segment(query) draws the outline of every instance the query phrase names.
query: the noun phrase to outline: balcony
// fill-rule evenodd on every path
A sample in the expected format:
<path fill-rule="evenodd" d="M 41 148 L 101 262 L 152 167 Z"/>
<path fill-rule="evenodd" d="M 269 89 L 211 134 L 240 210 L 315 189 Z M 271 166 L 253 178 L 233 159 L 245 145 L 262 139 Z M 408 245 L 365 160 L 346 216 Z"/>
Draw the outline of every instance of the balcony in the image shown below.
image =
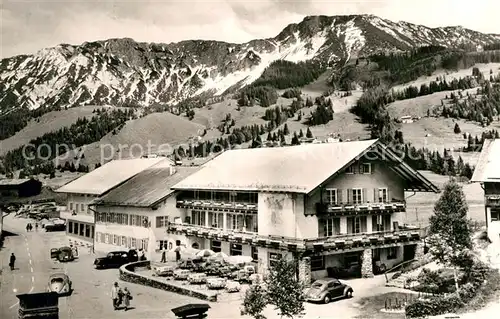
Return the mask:
<path fill-rule="evenodd" d="M 336 215 L 348 215 L 363 214 L 370 213 L 368 214 L 404 212 L 406 211 L 406 201 L 391 201 L 393 202 L 381 203 L 362 203 L 358 204 L 350 203 L 316 203 L 316 213 L 319 215 L 325 214 Z"/>
<path fill-rule="evenodd" d="M 395 231 L 375 232 L 363 234 L 345 234 L 313 239 L 302 239 L 287 237 L 270 235 L 266 236 L 255 233 L 239 231 L 227 230 L 213 228 L 188 224 L 170 224 L 166 233 L 182 234 L 187 236 L 191 236 L 215 240 L 226 241 L 234 243 L 243 243 L 263 247 L 292 251 L 317 251 L 315 252 L 338 250 L 343 251 L 358 250 L 363 247 L 369 248 L 370 247 L 375 248 L 386 245 L 389 246 L 397 244 L 417 242 L 426 236 L 425 229 L 418 228 L 406 229 Z"/>
<path fill-rule="evenodd" d="M 257 212 L 257 203 L 230 202 L 226 201 L 204 200 L 190 200 L 185 199 L 183 200 L 177 200 L 176 208 L 182 208 L 205 209 L 205 210 L 209 209 L 213 211 L 224 211 L 239 212 L 243 213 L 248 212 Z"/>
<path fill-rule="evenodd" d="M 71 212 L 67 210 L 62 210 L 64 211 L 60 211 L 60 217 L 61 219 L 77 221 L 89 223 L 94 223 L 94 216 L 93 214 L 85 213 L 77 213 Z"/>
<path fill-rule="evenodd" d="M 500 207 L 500 195 L 486 195 L 485 198 L 485 206 L 496 207 Z"/>
<path fill-rule="evenodd" d="M 406 243 L 417 242 L 426 236 L 426 228 L 414 228 L 410 229 L 403 229 L 395 231 L 376 232 L 360 234 L 345 234 L 313 239 L 305 239 L 306 250 L 322 251 L 342 250 L 373 246 L 378 247 L 386 245 L 392 245 L 398 243 Z"/>

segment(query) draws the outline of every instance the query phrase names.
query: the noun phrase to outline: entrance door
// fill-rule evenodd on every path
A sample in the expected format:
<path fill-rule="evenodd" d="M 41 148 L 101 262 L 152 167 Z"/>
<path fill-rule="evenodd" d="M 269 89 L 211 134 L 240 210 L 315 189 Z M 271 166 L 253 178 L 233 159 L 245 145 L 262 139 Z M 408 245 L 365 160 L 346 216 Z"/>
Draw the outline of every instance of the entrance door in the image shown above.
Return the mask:
<path fill-rule="evenodd" d="M 416 245 L 407 245 L 405 246 L 404 247 L 404 253 L 403 251 L 404 257 L 404 261 L 414 260 L 415 256 Z"/>

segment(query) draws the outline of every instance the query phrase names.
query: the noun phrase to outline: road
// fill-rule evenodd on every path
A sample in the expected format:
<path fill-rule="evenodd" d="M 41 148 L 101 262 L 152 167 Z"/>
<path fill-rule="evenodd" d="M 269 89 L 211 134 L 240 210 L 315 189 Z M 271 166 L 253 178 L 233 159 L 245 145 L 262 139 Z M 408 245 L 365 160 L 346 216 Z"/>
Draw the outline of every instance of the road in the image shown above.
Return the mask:
<path fill-rule="evenodd" d="M 4 247 L 0 252 L 0 265 L 2 269 L 0 292 L 0 318 L 16 318 L 18 309 L 16 294 L 47 291 L 47 278 L 53 272 L 66 272 L 73 283 L 74 292 L 71 296 L 59 298 L 60 319 L 143 318 L 176 318 L 169 309 L 189 303 L 200 303 L 200 300 L 148 287 L 119 281 L 117 269 L 97 270 L 93 269 L 93 261 L 96 256 L 83 249 L 79 251 L 80 256 L 77 261 L 66 263 L 55 263 L 50 258 L 50 249 L 68 245 L 64 232 L 25 232 L 27 220 L 8 216 L 4 221 L 4 229 L 17 235 L 5 237 Z M 352 318 L 361 315 L 358 302 L 364 297 L 400 290 L 396 288 L 384 287 L 384 276 L 368 279 L 355 279 L 348 282 L 354 289 L 355 294 L 352 299 L 339 301 L 326 305 L 305 303 L 306 312 L 305 319 L 314 318 L 331 318 L 332 314 L 340 318 Z M 242 300 L 242 294 L 222 294 L 217 303 L 211 303 L 210 317 L 223 319 L 241 318 L 240 311 Z M 127 286 L 131 291 L 134 298 L 131 306 L 135 308 L 127 312 L 113 310 L 110 294 L 112 284 L 117 280 L 121 287 Z M 8 266 L 11 251 L 17 256 L 16 268 L 12 273 Z M 280 318 L 272 308 L 268 306 L 264 313 L 268 319 Z"/>
<path fill-rule="evenodd" d="M 51 273 L 60 272 L 66 272 L 73 283 L 74 291 L 71 296 L 59 298 L 60 319 L 115 318 L 175 318 L 169 309 L 188 303 L 199 302 L 199 300 L 139 285 L 119 282 L 120 286 L 127 286 L 131 291 L 134 298 L 131 306 L 136 308 L 126 312 L 113 310 L 110 294 L 112 284 L 118 280 L 118 269 L 100 270 L 94 270 L 93 265 L 94 255 L 90 255 L 88 251 L 79 250 L 80 258 L 73 262 L 63 264 L 54 262 L 50 258 L 50 248 L 60 247 L 67 244 L 64 232 L 53 232 L 47 233 L 42 230 L 38 232 L 26 232 L 25 227 L 27 220 L 9 216 L 4 219 L 4 230 L 15 234 L 5 238 L 4 246 L 0 252 L 0 265 L 2 270 L 0 290 L 0 318 L 16 318 L 18 309 L 16 294 L 46 291 L 48 278 Z M 9 262 L 9 257 L 12 252 L 16 255 L 16 268 L 12 273 L 8 266 Z"/>

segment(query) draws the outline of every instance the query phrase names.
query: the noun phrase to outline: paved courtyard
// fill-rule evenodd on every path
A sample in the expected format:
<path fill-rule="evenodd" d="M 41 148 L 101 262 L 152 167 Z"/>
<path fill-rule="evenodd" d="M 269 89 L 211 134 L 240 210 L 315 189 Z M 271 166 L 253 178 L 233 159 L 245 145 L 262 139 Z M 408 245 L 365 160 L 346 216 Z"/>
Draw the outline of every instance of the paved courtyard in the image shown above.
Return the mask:
<path fill-rule="evenodd" d="M 0 318 L 16 318 L 18 309 L 16 293 L 41 292 L 46 290 L 48 277 L 52 272 L 65 271 L 73 281 L 74 291 L 72 296 L 60 298 L 60 319 L 115 318 L 175 318 L 169 309 L 188 303 L 200 303 L 197 299 L 139 285 L 118 281 L 118 269 L 98 270 L 93 269 L 93 261 L 96 255 L 90 254 L 87 249 L 79 249 L 80 258 L 73 262 L 62 264 L 53 262 L 50 258 L 50 248 L 58 247 L 69 244 L 63 232 L 47 233 L 41 230 L 26 233 L 25 226 L 28 220 L 9 216 L 4 219 L 4 229 L 19 235 L 6 237 L 4 247 L 0 252 L 0 265 L 2 269 L 0 292 L 2 296 L 0 303 Z M 340 300 L 326 305 L 305 303 L 306 313 L 305 318 L 355 318 L 363 313 L 359 308 L 359 300 L 364 297 L 398 290 L 399 289 L 385 287 L 383 275 L 370 279 L 357 279 L 348 281 L 355 291 L 354 298 L 347 300 Z M 238 293 L 230 294 L 224 293 L 219 298 L 219 302 L 210 304 L 212 308 L 209 313 L 211 318 L 240 318 L 240 307 L 243 295 Z M 121 286 L 128 286 L 134 297 L 131 305 L 135 308 L 127 312 L 113 310 L 110 297 L 111 286 L 117 280 Z M 16 269 L 12 273 L 8 267 L 8 260 L 12 251 L 17 256 Z M 264 314 L 270 319 L 279 317 L 272 308 L 267 308 Z"/>

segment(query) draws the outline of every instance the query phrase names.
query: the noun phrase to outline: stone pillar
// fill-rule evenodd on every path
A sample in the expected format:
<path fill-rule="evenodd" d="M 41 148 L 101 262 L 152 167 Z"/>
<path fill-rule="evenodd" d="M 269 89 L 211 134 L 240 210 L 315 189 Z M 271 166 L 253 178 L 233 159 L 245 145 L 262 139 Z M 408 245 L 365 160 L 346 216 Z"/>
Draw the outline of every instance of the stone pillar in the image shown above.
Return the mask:
<path fill-rule="evenodd" d="M 304 257 L 299 260 L 298 266 L 299 268 L 299 279 L 305 286 L 309 286 L 311 283 L 311 261 L 310 257 Z"/>
<path fill-rule="evenodd" d="M 364 249 L 362 257 L 361 274 L 363 278 L 370 278 L 374 276 L 373 272 L 372 253 L 372 249 Z"/>
<path fill-rule="evenodd" d="M 418 242 L 415 246 L 415 254 L 414 259 L 417 260 L 421 260 L 424 256 L 424 245 L 422 241 L 420 242 Z"/>

